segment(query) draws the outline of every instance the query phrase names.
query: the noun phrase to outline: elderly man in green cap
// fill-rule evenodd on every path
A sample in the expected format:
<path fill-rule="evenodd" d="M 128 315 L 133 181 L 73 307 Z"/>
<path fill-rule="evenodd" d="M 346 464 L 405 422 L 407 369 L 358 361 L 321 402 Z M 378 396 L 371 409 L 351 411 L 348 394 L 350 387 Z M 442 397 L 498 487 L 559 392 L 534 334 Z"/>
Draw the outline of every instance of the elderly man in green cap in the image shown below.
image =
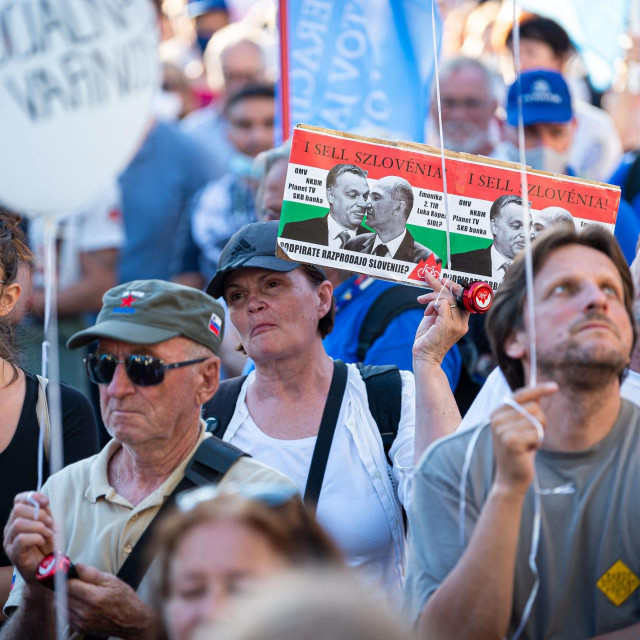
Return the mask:
<path fill-rule="evenodd" d="M 98 455 L 72 464 L 50 478 L 39 493 L 18 495 L 5 530 L 4 545 L 16 571 L 16 582 L 4 609 L 12 616 L 2 631 L 1 638 L 55 638 L 53 593 L 35 579 L 40 561 L 54 550 L 54 527 L 61 531 L 62 551 L 76 564 L 77 578 L 68 580 L 69 622 L 75 638 L 87 634 L 142 639 L 155 618 L 145 601 L 148 554 L 142 553 L 151 531 L 177 492 L 203 483 L 292 485 L 285 476 L 243 455 L 241 451 L 210 435 L 200 417 L 201 406 L 216 392 L 219 380 L 219 349 L 223 334 L 223 308 L 212 298 L 199 290 L 158 280 L 133 281 L 109 290 L 103 298 L 103 307 L 94 326 L 72 336 L 67 346 L 74 349 L 98 339 L 98 350 L 85 360 L 88 377 L 99 386 L 102 417 L 112 439 Z"/>

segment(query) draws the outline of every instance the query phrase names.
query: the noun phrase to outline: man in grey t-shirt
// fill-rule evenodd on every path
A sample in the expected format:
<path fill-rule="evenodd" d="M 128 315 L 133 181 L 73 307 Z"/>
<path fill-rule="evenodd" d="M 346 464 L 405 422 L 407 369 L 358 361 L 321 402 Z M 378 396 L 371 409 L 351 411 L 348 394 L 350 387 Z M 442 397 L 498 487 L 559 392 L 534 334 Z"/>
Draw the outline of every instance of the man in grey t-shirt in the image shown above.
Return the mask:
<path fill-rule="evenodd" d="M 514 394 L 516 406 L 506 403 L 492 414 L 490 424 L 437 441 L 424 455 L 416 474 L 410 513 L 411 548 L 407 581 L 407 606 L 420 638 L 495 639 L 518 636 L 529 639 L 640 638 L 640 632 L 640 504 L 640 409 L 620 398 L 620 382 L 636 337 L 632 313 L 633 287 L 627 265 L 613 236 L 593 227 L 579 233 L 564 227 L 543 232 L 533 245 L 534 283 L 533 290 L 537 383 L 532 385 L 532 363 L 523 256 L 516 258 L 497 295 L 487 323 L 494 352 Z M 535 420 L 544 431 L 539 435 Z"/>

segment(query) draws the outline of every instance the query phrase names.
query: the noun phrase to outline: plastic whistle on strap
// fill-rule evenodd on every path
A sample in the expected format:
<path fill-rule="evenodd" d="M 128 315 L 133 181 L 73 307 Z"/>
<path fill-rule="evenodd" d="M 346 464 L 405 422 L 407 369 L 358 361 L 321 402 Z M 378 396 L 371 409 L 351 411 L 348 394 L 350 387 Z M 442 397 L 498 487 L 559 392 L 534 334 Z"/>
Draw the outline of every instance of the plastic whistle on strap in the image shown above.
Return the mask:
<path fill-rule="evenodd" d="M 44 557 L 40 563 L 36 571 L 36 579 L 40 584 L 53 590 L 54 588 L 55 577 L 58 572 L 62 572 L 69 579 L 78 577 L 75 566 L 66 555 L 59 553 L 51 553 Z"/>
<path fill-rule="evenodd" d="M 481 281 L 475 281 L 468 284 L 463 290 L 462 295 L 456 297 L 457 306 L 473 314 L 481 314 L 485 313 L 491 308 L 493 300 L 494 294 L 493 290 L 488 283 Z"/>

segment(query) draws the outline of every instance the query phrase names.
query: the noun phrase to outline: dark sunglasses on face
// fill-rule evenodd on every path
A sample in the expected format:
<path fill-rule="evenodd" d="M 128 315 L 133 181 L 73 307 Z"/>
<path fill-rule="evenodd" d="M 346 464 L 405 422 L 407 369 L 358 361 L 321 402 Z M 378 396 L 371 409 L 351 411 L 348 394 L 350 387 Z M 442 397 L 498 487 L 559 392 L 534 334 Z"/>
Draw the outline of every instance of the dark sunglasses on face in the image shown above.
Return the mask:
<path fill-rule="evenodd" d="M 209 359 L 205 357 L 169 364 L 165 364 L 163 360 L 154 356 L 146 355 L 130 355 L 120 360 L 113 354 L 105 354 L 89 354 L 84 360 L 85 366 L 89 379 L 96 384 L 108 384 L 112 381 L 117 364 L 124 364 L 126 373 L 133 384 L 140 386 L 151 386 L 159 384 L 164 380 L 166 371 L 202 362 Z"/>

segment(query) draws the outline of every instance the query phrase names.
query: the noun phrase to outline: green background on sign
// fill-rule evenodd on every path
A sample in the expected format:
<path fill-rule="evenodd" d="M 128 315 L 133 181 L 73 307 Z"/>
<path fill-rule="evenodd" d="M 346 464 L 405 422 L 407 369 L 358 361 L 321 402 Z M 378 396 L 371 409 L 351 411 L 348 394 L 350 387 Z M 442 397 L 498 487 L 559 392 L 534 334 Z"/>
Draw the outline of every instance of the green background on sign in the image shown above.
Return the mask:
<path fill-rule="evenodd" d="M 328 213 L 328 209 L 309 204 L 287 201 L 283 201 L 279 230 L 280 235 L 285 224 L 290 222 L 322 217 Z M 429 248 L 442 258 L 446 257 L 446 230 L 421 227 L 409 224 L 407 227 L 417 242 Z M 485 248 L 491 245 L 493 238 L 483 238 L 460 234 L 451 232 L 450 236 L 451 254 L 460 253 Z M 365 217 L 362 226 L 367 226 Z"/>

